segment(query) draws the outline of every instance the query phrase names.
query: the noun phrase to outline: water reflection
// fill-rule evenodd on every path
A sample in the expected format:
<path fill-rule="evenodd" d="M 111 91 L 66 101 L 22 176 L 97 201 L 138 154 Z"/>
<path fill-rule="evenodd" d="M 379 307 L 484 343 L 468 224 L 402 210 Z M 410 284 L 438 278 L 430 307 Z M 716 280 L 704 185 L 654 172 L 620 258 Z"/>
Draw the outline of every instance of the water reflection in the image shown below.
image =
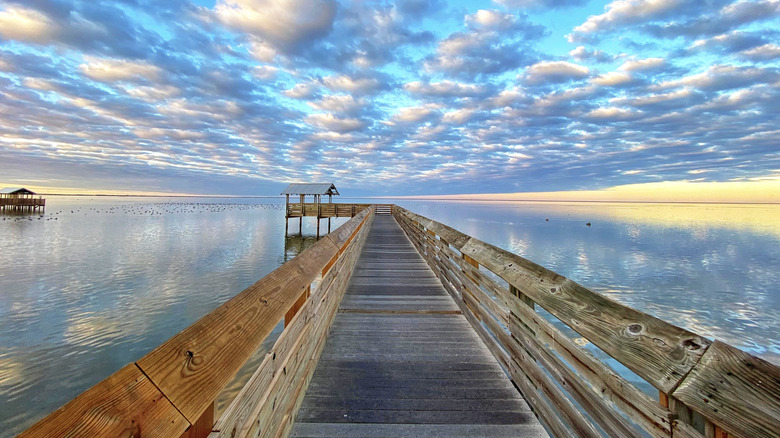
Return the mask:
<path fill-rule="evenodd" d="M 0 355 L 0 429 L 14 435 L 129 362 L 134 361 L 315 242 L 316 221 L 304 221 L 302 235 L 284 237 L 284 200 L 61 198 L 49 198 L 45 217 L 0 220 Z M 757 206 L 436 202 L 396 201 L 405 207 L 544 265 L 611 298 L 712 338 L 717 338 L 779 363 L 780 255 L 780 206 Z M 241 373 L 245 379 L 259 362 L 281 329 L 280 325 Z M 219 406 L 241 387 L 239 380 L 232 382 Z M 333 230 L 349 219 L 333 219 Z"/>
<path fill-rule="evenodd" d="M 515 203 L 503 202 L 432 202 L 398 201 L 405 207 L 534 261 L 613 299 L 711 338 L 717 338 L 776 363 L 780 363 L 780 294 L 777 287 L 780 281 L 780 206 L 774 205 L 612 204 Z"/>
<path fill-rule="evenodd" d="M 293 235 L 289 235 L 285 237 L 284 262 L 285 262 L 293 258 L 316 243 L 320 239 L 315 236 Z"/>

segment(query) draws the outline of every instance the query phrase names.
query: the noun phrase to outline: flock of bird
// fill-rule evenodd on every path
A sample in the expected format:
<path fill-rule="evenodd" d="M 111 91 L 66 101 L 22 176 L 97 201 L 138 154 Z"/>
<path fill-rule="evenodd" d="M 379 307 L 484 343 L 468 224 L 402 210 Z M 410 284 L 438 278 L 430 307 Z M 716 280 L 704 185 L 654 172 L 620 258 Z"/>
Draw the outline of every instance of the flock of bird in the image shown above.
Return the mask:
<path fill-rule="evenodd" d="M 160 216 L 168 214 L 180 214 L 217 213 L 231 211 L 241 211 L 262 209 L 283 210 L 285 204 L 209 203 L 168 202 L 170 203 L 131 203 L 102 207 L 85 207 L 69 209 L 67 208 L 45 214 L 5 215 L 1 217 L 1 221 L 11 221 L 56 220 L 66 215 L 111 214 L 118 214 L 148 216 Z"/>

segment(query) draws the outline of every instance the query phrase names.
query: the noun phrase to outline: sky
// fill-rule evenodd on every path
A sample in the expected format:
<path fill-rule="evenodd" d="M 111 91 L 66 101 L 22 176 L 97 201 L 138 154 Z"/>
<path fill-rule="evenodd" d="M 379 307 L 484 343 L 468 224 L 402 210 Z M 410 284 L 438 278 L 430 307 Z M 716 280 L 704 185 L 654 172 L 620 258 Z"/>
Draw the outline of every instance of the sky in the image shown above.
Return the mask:
<path fill-rule="evenodd" d="M 181 0 L 0 0 L 0 185 L 32 187 L 52 192 L 143 192 L 239 195 L 276 195 L 290 182 L 334 182 L 344 196 L 375 196 L 550 192 L 582 193 L 632 187 L 656 193 L 658 188 L 695 187 L 703 195 L 735 184 L 756 196 L 771 192 L 771 202 L 780 200 L 780 0 L 495 0 L 491 1 Z"/>

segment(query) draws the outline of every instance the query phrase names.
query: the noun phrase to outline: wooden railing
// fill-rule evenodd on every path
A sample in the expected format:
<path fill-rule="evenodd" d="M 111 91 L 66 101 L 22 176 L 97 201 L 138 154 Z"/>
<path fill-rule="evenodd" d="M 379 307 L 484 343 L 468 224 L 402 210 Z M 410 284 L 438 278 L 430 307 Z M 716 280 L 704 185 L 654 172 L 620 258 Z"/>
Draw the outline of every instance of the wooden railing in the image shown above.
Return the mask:
<path fill-rule="evenodd" d="M 334 217 L 352 217 L 372 205 L 370 204 L 353 204 L 331 203 L 323 203 L 319 204 L 315 203 L 290 203 L 286 205 L 286 217 L 317 217 L 321 218 Z"/>
<path fill-rule="evenodd" d="M 45 207 L 46 200 L 42 198 L 22 197 L 0 197 L 0 209 L 21 207 L 30 208 Z"/>
<path fill-rule="evenodd" d="M 274 436 L 287 435 L 325 341 L 326 336 L 374 216 L 374 209 L 364 209 L 344 225 L 137 361 L 124 367 L 22 433 L 21 437 L 98 436 L 137 437 Z M 249 382 L 214 425 L 214 403 L 219 394 L 283 317 L 286 327 Z"/>
<path fill-rule="evenodd" d="M 780 368 L 720 341 L 711 341 L 694 333 L 608 299 L 572 281 L 516 255 L 476 239 L 447 226 L 396 206 L 392 213 L 486 344 L 553 436 L 666 437 L 777 437 L 780 432 Z M 536 305 L 542 308 L 659 390 L 658 400 L 641 391 L 577 343 L 536 310 Z"/>

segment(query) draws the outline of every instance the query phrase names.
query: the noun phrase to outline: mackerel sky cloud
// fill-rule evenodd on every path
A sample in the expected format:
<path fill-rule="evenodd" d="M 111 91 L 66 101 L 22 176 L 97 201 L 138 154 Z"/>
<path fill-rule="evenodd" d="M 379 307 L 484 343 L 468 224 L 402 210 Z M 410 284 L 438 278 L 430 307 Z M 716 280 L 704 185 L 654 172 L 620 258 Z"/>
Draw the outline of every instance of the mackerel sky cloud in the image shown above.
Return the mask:
<path fill-rule="evenodd" d="M 333 181 L 348 196 L 595 190 L 619 185 L 677 181 L 742 181 L 780 178 L 780 0 L 505 0 L 485 1 L 403 0 L 392 2 L 337 0 L 124 0 L 106 1 L 52 0 L 0 0 L 0 183 L 69 189 L 147 191 L 209 194 L 274 195 L 289 181 Z"/>

